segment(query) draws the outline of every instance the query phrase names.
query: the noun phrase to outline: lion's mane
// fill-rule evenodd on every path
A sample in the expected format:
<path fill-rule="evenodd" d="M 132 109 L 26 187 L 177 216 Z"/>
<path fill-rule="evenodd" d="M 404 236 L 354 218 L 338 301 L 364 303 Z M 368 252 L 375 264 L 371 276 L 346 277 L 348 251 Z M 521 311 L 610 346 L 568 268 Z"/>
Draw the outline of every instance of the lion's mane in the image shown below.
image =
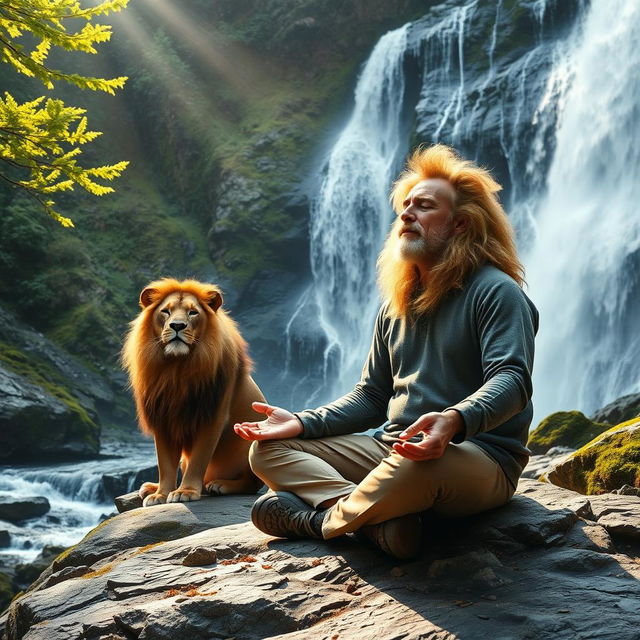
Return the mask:
<path fill-rule="evenodd" d="M 152 302 L 144 307 L 131 325 L 122 351 L 122 362 L 129 375 L 130 385 L 134 394 L 140 427 L 144 432 L 152 434 L 159 432 L 188 452 L 196 434 L 212 425 L 218 417 L 222 398 L 233 390 L 242 376 L 250 373 L 251 365 L 246 344 L 232 319 L 220 308 L 214 311 L 208 304 L 220 291 L 213 285 L 192 280 L 181 281 L 167 278 L 150 283 L 146 290 Z M 200 301 L 207 319 L 202 325 L 200 338 L 188 356 L 177 358 L 165 358 L 160 340 L 154 335 L 153 316 L 158 305 L 172 292 L 190 293 Z"/>

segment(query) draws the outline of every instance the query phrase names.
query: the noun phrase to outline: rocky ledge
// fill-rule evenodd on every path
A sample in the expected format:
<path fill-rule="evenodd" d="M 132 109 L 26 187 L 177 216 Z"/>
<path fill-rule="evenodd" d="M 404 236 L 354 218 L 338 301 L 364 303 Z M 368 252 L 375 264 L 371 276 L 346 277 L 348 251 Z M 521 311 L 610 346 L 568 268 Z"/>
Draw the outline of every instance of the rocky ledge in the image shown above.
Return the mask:
<path fill-rule="evenodd" d="M 399 564 L 345 537 L 334 542 L 277 540 L 264 535 L 247 522 L 252 496 L 208 498 L 199 502 L 131 510 L 105 521 L 77 545 L 59 556 L 24 595 L 14 601 L 4 619 L 8 640 L 67 640 L 71 638 L 123 640 L 232 638 L 246 640 L 262 638 L 346 640 L 436 638 L 570 640 L 585 638 L 628 640 L 638 637 L 640 589 L 640 497 L 625 495 L 588 496 L 525 478 L 510 505 L 469 519 L 453 521 L 427 520 L 423 554 L 415 561 Z"/>

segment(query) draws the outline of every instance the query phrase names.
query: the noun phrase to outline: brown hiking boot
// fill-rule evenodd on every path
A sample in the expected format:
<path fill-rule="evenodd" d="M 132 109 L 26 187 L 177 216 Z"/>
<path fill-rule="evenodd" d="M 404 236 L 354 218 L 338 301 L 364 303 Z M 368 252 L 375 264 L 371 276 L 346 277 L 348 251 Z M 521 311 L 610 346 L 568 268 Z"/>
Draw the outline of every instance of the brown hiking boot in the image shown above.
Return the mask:
<path fill-rule="evenodd" d="M 288 538 L 311 538 L 322 539 L 322 524 L 326 511 L 319 511 L 313 508 L 296 495 L 289 492 L 279 491 L 277 492 L 270 492 L 262 496 L 254 503 L 251 513 L 252 522 L 259 530 L 272 536 Z"/>
<path fill-rule="evenodd" d="M 409 514 L 376 524 L 362 526 L 355 534 L 358 539 L 368 541 L 384 553 L 397 559 L 407 560 L 415 558 L 421 550 L 422 532 L 422 524 L 418 514 Z"/>

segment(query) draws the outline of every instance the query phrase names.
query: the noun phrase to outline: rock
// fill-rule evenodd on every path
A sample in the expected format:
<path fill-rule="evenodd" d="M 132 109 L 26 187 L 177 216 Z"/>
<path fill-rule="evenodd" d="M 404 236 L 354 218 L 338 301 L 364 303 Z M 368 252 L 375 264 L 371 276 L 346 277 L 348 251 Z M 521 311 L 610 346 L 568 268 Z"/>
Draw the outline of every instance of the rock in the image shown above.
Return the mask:
<path fill-rule="evenodd" d="M 565 459 L 556 464 L 547 474 L 547 479 L 554 484 L 586 494 L 596 494 L 614 490 L 625 484 L 640 487 L 640 421 L 624 423 L 610 429 Z"/>
<path fill-rule="evenodd" d="M 624 395 L 594 413 L 591 419 L 595 422 L 601 422 L 616 425 L 640 416 L 640 393 Z"/>
<path fill-rule="evenodd" d="M 5 548 L 10 546 L 11 542 L 11 537 L 8 531 L 4 530 L 5 529 L 0 529 L 0 548 Z"/>
<path fill-rule="evenodd" d="M 580 412 L 575 411 L 557 412 L 546 417 L 530 435 L 527 447 L 535 454 L 545 454 L 553 447 L 565 447 L 575 450 L 586 444 L 598 435 L 608 429 L 610 425 L 597 423 L 590 420 Z"/>
<path fill-rule="evenodd" d="M 197 566 L 203 566 L 213 564 L 217 562 L 217 553 L 215 549 L 208 548 L 199 546 L 194 548 L 189 551 L 182 561 L 183 565 L 192 567 Z"/>
<path fill-rule="evenodd" d="M 346 537 L 331 541 L 274 539 L 259 532 L 247 521 L 253 496 L 206 497 L 197 502 L 130 510 L 102 524 L 68 552 L 60 556 L 28 592 L 11 604 L 7 620 L 7 640 L 65 640 L 76 637 L 93 638 L 222 638 L 307 640 L 313 638 L 361 639 L 478 638 L 557 640 L 592 636 L 606 618 L 608 636 L 620 640 L 636 639 L 640 590 L 640 566 L 631 557 L 615 551 L 616 531 L 601 524 L 609 515 L 624 516 L 640 526 L 640 513 L 632 511 L 639 497 L 612 495 L 588 497 L 548 484 L 523 479 L 514 500 L 505 506 L 469 519 L 430 521 L 423 553 L 417 560 L 399 565 Z"/>
<path fill-rule="evenodd" d="M 563 544 L 570 547 L 577 547 L 602 553 L 615 553 L 616 550 L 610 534 L 604 526 L 584 520 L 580 520 L 574 526 L 565 536 L 563 540 Z"/>
<path fill-rule="evenodd" d="M 629 495 L 640 496 L 640 488 L 631 486 L 626 484 L 619 489 L 613 490 L 611 493 L 622 495 Z"/>
<path fill-rule="evenodd" d="M 115 505 L 119 513 L 142 507 L 143 500 L 137 492 L 133 492 L 131 493 L 116 497 L 114 500 Z"/>
<path fill-rule="evenodd" d="M 522 475 L 522 478 L 537 479 L 548 472 L 556 464 L 575 451 L 575 449 L 558 446 L 550 448 L 545 454 L 531 456 L 527 465 Z"/>
<path fill-rule="evenodd" d="M 5 548 L 10 546 L 12 537 L 17 535 L 21 533 L 20 527 L 15 526 L 6 522 L 0 521 L 0 548 Z"/>
<path fill-rule="evenodd" d="M 12 599 L 15 593 L 12 582 L 11 576 L 3 572 L 0 572 L 0 611 L 2 611 L 8 606 Z"/>
<path fill-rule="evenodd" d="M 604 527 L 612 535 L 640 542 L 640 497 L 614 494 L 604 494 L 606 495 L 590 496 L 589 498 L 595 518 L 598 524 Z"/>
<path fill-rule="evenodd" d="M 27 459 L 42 457 L 52 458 L 87 456 L 97 454 L 99 449 L 99 427 L 89 418 L 87 413 L 71 402 L 66 403 L 22 376 L 8 369 L 0 361 L 0 396 L 4 399 L 0 405 L 0 461 Z"/>
<path fill-rule="evenodd" d="M 8 496 L 0 496 L 0 519 L 15 523 L 32 518 L 39 517 L 46 514 L 50 509 L 50 503 L 46 497 L 13 498 Z"/>
<path fill-rule="evenodd" d="M 153 482 L 157 482 L 158 478 L 158 473 L 157 466 L 153 465 L 139 470 L 110 474 L 104 474 L 102 477 L 101 497 L 106 501 L 113 500 L 129 491 L 129 487 L 139 488 L 146 481 Z"/>

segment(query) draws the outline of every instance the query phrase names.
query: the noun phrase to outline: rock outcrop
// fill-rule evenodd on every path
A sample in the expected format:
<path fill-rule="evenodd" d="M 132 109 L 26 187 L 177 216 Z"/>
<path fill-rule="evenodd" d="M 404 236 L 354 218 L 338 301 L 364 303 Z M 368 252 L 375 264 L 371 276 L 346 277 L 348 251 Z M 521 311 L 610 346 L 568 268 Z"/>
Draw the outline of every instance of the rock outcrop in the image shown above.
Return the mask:
<path fill-rule="evenodd" d="M 608 430 L 569 456 L 560 461 L 547 472 L 546 478 L 556 485 L 586 494 L 597 494 L 619 489 L 625 484 L 635 487 L 640 487 L 640 419 L 623 423 Z"/>
<path fill-rule="evenodd" d="M 0 395 L 3 399 L 0 409 L 0 462 L 6 461 L 12 463 L 43 457 L 56 459 L 89 456 L 98 454 L 102 420 L 113 415 L 114 393 L 102 377 L 88 368 L 40 333 L 30 328 L 6 309 L 0 306 Z"/>
<path fill-rule="evenodd" d="M 546 454 L 551 447 L 567 447 L 575 450 L 588 443 L 594 438 L 608 429 L 610 425 L 592 421 L 579 411 L 564 411 L 551 414 L 541 421 L 539 425 L 531 433 L 527 445 L 534 455 Z"/>
<path fill-rule="evenodd" d="M 49 500 L 45 497 L 39 496 L 19 498 L 13 498 L 9 496 L 0 496 L 0 519 L 14 523 L 44 515 L 50 510 L 50 505 Z"/>
<path fill-rule="evenodd" d="M 87 456 L 97 454 L 99 449 L 99 427 L 78 407 L 73 407 L 37 384 L 3 366 L 0 361 L 0 395 L 3 399 L 0 408 L 0 461 L 10 461 L 47 456 L 56 458 L 74 456 Z"/>
<path fill-rule="evenodd" d="M 640 417 L 640 393 L 624 395 L 595 412 L 591 418 L 595 422 L 607 423 L 613 425 L 630 420 L 636 417 Z"/>
<path fill-rule="evenodd" d="M 553 467 L 575 451 L 573 448 L 559 446 L 553 447 L 543 454 L 531 456 L 527 465 L 522 475 L 523 478 L 535 479 L 539 479 L 544 475 L 550 471 Z"/>
<path fill-rule="evenodd" d="M 401 565 L 346 537 L 331 542 L 275 540 L 259 532 L 247 521 L 252 496 L 231 496 L 129 511 L 106 521 L 52 563 L 26 594 L 14 601 L 5 617 L 7 640 L 67 640 L 71 638 L 149 639 L 202 638 L 373 639 L 533 638 L 557 640 L 596 637 L 629 640 L 637 638 L 638 602 L 640 595 L 640 497 L 623 495 L 588 497 L 551 485 L 524 479 L 510 505 L 463 521 L 426 520 L 423 556 Z"/>

